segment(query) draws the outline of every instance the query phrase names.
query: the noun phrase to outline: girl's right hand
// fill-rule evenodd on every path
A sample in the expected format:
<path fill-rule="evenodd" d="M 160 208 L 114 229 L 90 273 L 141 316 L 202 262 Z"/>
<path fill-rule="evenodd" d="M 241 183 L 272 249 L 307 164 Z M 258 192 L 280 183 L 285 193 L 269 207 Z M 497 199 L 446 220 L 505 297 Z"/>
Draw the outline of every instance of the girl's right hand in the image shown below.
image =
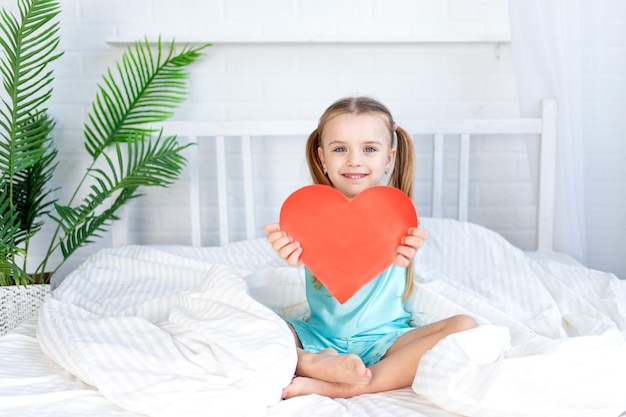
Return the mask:
<path fill-rule="evenodd" d="M 272 246 L 274 250 L 278 253 L 280 257 L 286 260 L 289 265 L 294 266 L 300 265 L 299 258 L 302 252 L 299 242 L 295 241 L 291 236 L 280 230 L 279 224 L 275 223 L 264 226 L 263 230 L 267 235 L 267 240 Z"/>

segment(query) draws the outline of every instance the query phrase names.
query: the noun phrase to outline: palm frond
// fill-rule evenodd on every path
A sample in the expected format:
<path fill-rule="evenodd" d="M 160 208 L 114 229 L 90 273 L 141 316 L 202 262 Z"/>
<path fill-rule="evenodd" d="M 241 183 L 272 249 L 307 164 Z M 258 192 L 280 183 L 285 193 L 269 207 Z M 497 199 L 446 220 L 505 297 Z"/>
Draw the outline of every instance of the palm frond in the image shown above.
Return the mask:
<path fill-rule="evenodd" d="M 9 185 L 5 178 L 0 178 L 0 243 L 4 245 L 10 244 L 17 247 L 19 242 L 23 240 L 25 233 L 20 227 L 20 214 L 18 210 L 12 202 L 9 193 Z"/>
<path fill-rule="evenodd" d="M 104 77 L 104 85 L 100 85 L 89 119 L 89 123 L 85 125 L 85 147 L 94 160 L 108 147 L 115 143 L 130 143 L 142 139 L 148 134 L 156 132 L 149 125 L 163 121 L 173 116 L 173 111 L 187 96 L 186 82 L 187 78 L 186 68 L 201 56 L 200 51 L 209 45 L 204 45 L 196 48 L 186 47 L 179 53 L 175 54 L 174 41 L 170 46 L 168 51 L 164 54 L 160 38 L 156 48 L 156 56 L 147 40 L 135 43 L 134 47 L 128 47 L 117 66 L 115 75 L 110 69 Z"/>
<path fill-rule="evenodd" d="M 20 233 L 19 216 L 19 212 L 13 208 L 10 202 L 6 188 L 3 184 L 0 188 L 0 285 L 26 284 L 30 281 L 30 277 L 16 264 L 15 259 L 18 255 L 24 256 L 24 252 L 17 244 L 15 238 Z"/>
<path fill-rule="evenodd" d="M 94 182 L 91 186 L 91 191 L 80 206 L 74 207 L 55 205 L 56 213 L 50 216 L 56 221 L 64 232 L 64 236 L 59 242 L 64 258 L 70 255 L 79 247 L 89 243 L 92 237 L 105 230 L 107 225 L 116 218 L 115 214 L 118 208 L 130 199 L 138 196 L 137 192 L 140 187 L 149 187 L 153 186 L 166 187 L 172 184 L 179 176 L 186 163 L 183 152 L 189 145 L 180 145 L 175 136 L 164 137 L 161 132 L 152 140 L 144 140 L 127 143 L 123 152 L 123 144 L 115 144 L 115 155 L 101 154 L 106 161 L 105 168 L 91 168 L 90 172 Z M 97 215 L 96 210 L 112 197 L 116 198 L 109 209 Z"/>
<path fill-rule="evenodd" d="M 99 214 L 95 214 L 88 204 L 75 208 L 71 208 L 67 206 L 56 206 L 56 212 L 58 216 L 50 216 L 61 225 L 65 233 L 64 238 L 59 241 L 59 246 L 64 259 L 66 259 L 70 256 L 79 248 L 92 242 L 94 238 L 100 237 L 100 233 L 105 232 L 108 225 L 113 221 L 119 219 L 115 214 L 119 208 L 132 199 L 138 197 L 137 188 L 129 187 L 121 191 L 110 207 Z"/>
<path fill-rule="evenodd" d="M 187 77 L 186 68 L 201 56 L 200 51 L 210 44 L 194 48 L 186 47 L 176 54 L 173 40 L 166 54 L 159 38 L 155 54 L 147 40 L 128 48 L 116 66 L 116 72 L 109 70 L 103 79 L 89 115 L 89 121 L 84 127 L 85 147 L 92 158 L 92 164 L 66 206 L 55 205 L 56 212 L 49 216 L 58 223 L 48 254 L 60 246 L 65 259 L 79 247 L 89 242 L 90 234 L 103 231 L 109 220 L 114 220 L 117 203 L 137 196 L 137 188 L 145 186 L 168 186 L 177 179 L 186 162 L 182 152 L 187 146 L 180 146 L 174 137 L 162 139 L 162 131 L 156 139 L 152 140 L 157 131 L 151 124 L 162 122 L 173 115 L 173 110 L 187 97 Z M 90 186 L 91 191 L 79 206 L 72 207 L 72 203 L 79 190 L 89 177 L 94 181 Z M 95 210 L 117 194 L 117 198 L 111 208 L 98 215 Z M 114 147 L 116 158 L 110 157 L 106 151 L 110 146 Z M 43 271 L 47 261 L 46 257 L 36 271 Z M 105 168 L 95 168 L 102 158 Z M 127 156 L 122 156 L 125 143 Z"/>
<path fill-rule="evenodd" d="M 4 182 L 0 188 L 0 244 L 6 254 L 9 246 L 14 245 L 15 237 L 19 230 L 19 214 L 10 203 L 10 199 L 8 197 L 8 193 Z"/>
<path fill-rule="evenodd" d="M 49 63 L 58 58 L 62 54 L 54 52 L 59 42 L 59 23 L 54 20 L 61 10 L 56 0 L 18 0 L 19 18 L 4 9 L 0 12 L 0 44 L 4 56 L 0 63 L 0 72 L 3 78 L 4 95 L 0 107 L 0 171 L 3 177 L 4 198 L 17 218 L 18 229 L 14 231 L 13 244 L 28 247 L 28 241 L 43 225 L 41 218 L 46 214 L 51 203 L 48 199 L 52 191 L 45 187 L 51 178 L 55 167 L 56 151 L 52 145 L 52 132 L 54 124 L 43 106 L 52 94 L 52 71 L 47 69 Z"/>
<path fill-rule="evenodd" d="M 127 162 L 123 165 L 123 156 L 119 145 L 117 149 L 117 163 L 107 155 L 106 160 L 112 173 L 117 169 L 117 175 L 120 179 L 119 185 L 123 188 L 138 186 L 155 186 L 166 187 L 172 184 L 179 176 L 186 163 L 186 159 L 181 152 L 190 145 L 180 145 L 175 136 L 163 137 L 162 130 L 154 140 L 131 143 L 127 144 Z M 100 172 L 100 178 L 105 178 L 104 172 Z"/>
<path fill-rule="evenodd" d="M 46 140 L 40 144 L 42 151 L 40 158 L 30 166 L 16 173 L 13 178 L 12 189 L 12 200 L 19 213 L 20 228 L 24 233 L 24 237 L 19 239 L 18 243 L 28 239 L 38 232 L 43 225 L 42 217 L 49 213 L 49 208 L 56 200 L 52 199 L 51 194 L 56 190 L 48 188 L 57 164 L 56 158 L 58 150 L 51 144 L 52 139 L 50 134 L 54 126 L 53 121 L 44 113 L 41 117 L 33 118 L 34 129 L 40 130 L 46 134 Z"/>
<path fill-rule="evenodd" d="M 56 19 L 61 10 L 59 0 L 17 0 L 19 12 L 17 17 L 3 8 L 0 12 L 0 73 L 3 90 L 0 95 L 0 188 L 3 192 L 0 207 L 0 240 L 0 262 L 0 286 L 8 276 L 18 283 L 24 282 L 29 241 L 43 226 L 42 215 L 46 215 L 57 223 L 43 260 L 35 269 L 35 274 L 47 272 L 47 263 L 52 253 L 60 249 L 64 258 L 54 269 L 54 273 L 75 250 L 97 238 L 116 217 L 116 211 L 131 199 L 139 196 L 139 188 L 147 186 L 168 186 L 177 179 L 186 162 L 182 152 L 187 147 L 179 145 L 175 137 L 163 138 L 157 123 L 164 122 L 187 96 L 187 67 L 198 59 L 208 44 L 197 47 L 186 46 L 177 53 L 173 40 L 168 49 L 159 41 L 155 48 L 146 40 L 128 48 L 117 65 L 105 73 L 84 128 L 85 147 L 92 160 L 66 205 L 58 205 L 49 186 L 56 164 L 57 152 L 53 144 L 52 134 L 54 124 L 45 105 L 52 96 L 54 77 L 49 65 L 64 53 L 56 53 L 59 45 L 59 23 Z M 84 195 L 88 186 L 88 196 L 75 207 L 74 200 L 79 195 Z M 24 257 L 24 267 L 20 268 L 14 263 L 17 257 Z"/>
<path fill-rule="evenodd" d="M 28 168 L 41 158 L 46 149 L 42 144 L 49 140 L 48 132 L 44 129 L 39 129 L 37 118 L 45 111 L 39 107 L 52 95 L 52 72 L 46 70 L 48 64 L 63 54 L 54 52 L 59 42 L 59 23 L 52 20 L 60 13 L 60 5 L 54 0 L 19 0 L 20 19 L 3 9 L 0 15 L 2 20 L 0 39 L 0 44 L 3 50 L 4 58 L 0 63 L 0 70 L 6 95 L 0 108 L 0 119 L 2 147 L 0 154 L 0 169 L 8 175 L 11 180 L 16 173 Z"/>

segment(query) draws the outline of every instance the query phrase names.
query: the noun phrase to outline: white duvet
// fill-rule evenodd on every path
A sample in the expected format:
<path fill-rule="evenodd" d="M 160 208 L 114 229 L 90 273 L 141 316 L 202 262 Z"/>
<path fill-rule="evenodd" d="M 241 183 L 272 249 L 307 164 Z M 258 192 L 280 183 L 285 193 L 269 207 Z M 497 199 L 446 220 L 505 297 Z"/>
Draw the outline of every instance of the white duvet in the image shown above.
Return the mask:
<path fill-rule="evenodd" d="M 620 281 L 611 275 L 581 267 L 549 263 L 537 263 L 493 233 L 470 224 L 462 224 L 450 228 L 445 245 L 433 245 L 419 256 L 417 270 L 422 285 L 412 301 L 415 308 L 427 312 L 431 321 L 462 310 L 484 324 L 476 329 L 446 338 L 423 357 L 412 388 L 440 407 L 469 416 L 564 416 L 617 416 L 626 410 L 626 281 Z"/>
<path fill-rule="evenodd" d="M 280 400 L 281 390 L 292 378 L 296 360 L 293 337 L 283 320 L 249 296 L 243 277 L 231 267 L 173 255 L 146 247 L 128 247 L 104 252 L 94 256 L 68 277 L 44 304 L 40 313 L 38 336 L 43 350 L 64 368 L 88 384 L 96 387 L 108 399 L 122 408 L 138 413 L 154 416 L 202 416 L 211 415 L 264 416 L 269 406 Z"/>
<path fill-rule="evenodd" d="M 157 247 L 126 247 L 101 251 L 72 273 L 45 302 L 40 313 L 37 336 L 42 350 L 66 371 L 82 380 L 83 387 L 96 387 L 84 398 L 86 410 L 96 394 L 104 396 L 116 413 L 105 412 L 101 400 L 94 401 L 94 411 L 76 415 L 137 415 L 302 416 L 558 416 L 615 417 L 626 411 L 626 283 L 611 275 L 581 267 L 533 260 L 494 233 L 479 226 L 448 220 L 423 219 L 422 225 L 431 235 L 416 259 L 417 287 L 408 304 L 416 319 L 426 323 L 461 313 L 472 315 L 481 325 L 476 329 L 447 337 L 422 357 L 412 388 L 336 401 L 315 395 L 280 401 L 280 392 L 292 376 L 296 361 L 292 337 L 282 318 L 307 315 L 301 270 L 285 266 L 263 239 L 237 243 L 223 248 Z M 6 415 L 15 396 L 0 393 L 0 415 Z M 51 409 L 65 400 L 58 396 L 50 401 Z M 0 348 L 14 346 L 0 337 Z M 47 415 L 40 406 L 38 415 Z"/>

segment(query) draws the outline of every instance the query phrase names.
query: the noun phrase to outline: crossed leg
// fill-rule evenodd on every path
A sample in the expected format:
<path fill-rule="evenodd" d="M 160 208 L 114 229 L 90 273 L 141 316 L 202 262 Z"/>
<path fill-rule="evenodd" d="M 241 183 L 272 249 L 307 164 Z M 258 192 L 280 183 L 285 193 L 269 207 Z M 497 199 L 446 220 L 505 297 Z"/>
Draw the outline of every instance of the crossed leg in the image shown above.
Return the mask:
<path fill-rule="evenodd" d="M 476 327 L 476 322 L 468 316 L 459 315 L 411 330 L 398 338 L 379 362 L 367 369 L 358 355 L 349 354 L 341 355 L 331 349 L 316 353 L 306 352 L 298 345 L 298 364 L 296 370 L 296 376 L 283 391 L 283 399 L 302 395 L 317 394 L 335 398 L 347 398 L 357 395 L 391 390 L 411 386 L 422 355 L 442 339 L 450 334 Z"/>
<path fill-rule="evenodd" d="M 298 347 L 298 363 L 296 369 L 296 376 L 304 376 L 318 380 L 335 383 L 341 383 L 355 385 L 366 385 L 370 380 L 372 375 L 371 370 L 367 368 L 360 357 L 354 354 L 339 354 L 333 349 L 329 348 L 317 353 L 310 353 Z"/>

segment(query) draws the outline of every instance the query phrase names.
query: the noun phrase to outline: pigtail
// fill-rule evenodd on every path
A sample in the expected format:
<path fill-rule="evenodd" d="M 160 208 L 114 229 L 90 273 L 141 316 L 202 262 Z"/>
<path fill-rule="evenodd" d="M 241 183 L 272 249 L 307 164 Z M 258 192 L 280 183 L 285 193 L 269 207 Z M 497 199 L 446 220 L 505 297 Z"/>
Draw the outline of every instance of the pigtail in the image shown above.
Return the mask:
<path fill-rule="evenodd" d="M 324 169 L 321 161 L 319 157 L 318 148 L 321 144 L 319 129 L 315 129 L 308 137 L 306 145 L 306 157 L 307 163 L 312 180 L 314 184 L 319 184 L 331 186 L 332 184 L 324 172 Z"/>
<path fill-rule="evenodd" d="M 396 156 L 393 170 L 390 177 L 389 184 L 399 189 L 412 199 L 414 178 L 415 162 L 415 153 L 413 141 L 411 135 L 404 129 L 397 126 L 395 130 L 397 139 L 396 150 Z M 414 267 L 412 259 L 406 270 L 406 274 L 405 289 L 403 293 L 403 301 L 407 301 L 411 294 L 414 287 Z"/>
<path fill-rule="evenodd" d="M 396 127 L 396 133 L 397 139 L 395 160 L 394 167 L 389 180 L 389 185 L 399 189 L 412 199 L 413 195 L 413 188 L 415 164 L 415 154 L 413 142 L 409 133 L 401 127 Z"/>

